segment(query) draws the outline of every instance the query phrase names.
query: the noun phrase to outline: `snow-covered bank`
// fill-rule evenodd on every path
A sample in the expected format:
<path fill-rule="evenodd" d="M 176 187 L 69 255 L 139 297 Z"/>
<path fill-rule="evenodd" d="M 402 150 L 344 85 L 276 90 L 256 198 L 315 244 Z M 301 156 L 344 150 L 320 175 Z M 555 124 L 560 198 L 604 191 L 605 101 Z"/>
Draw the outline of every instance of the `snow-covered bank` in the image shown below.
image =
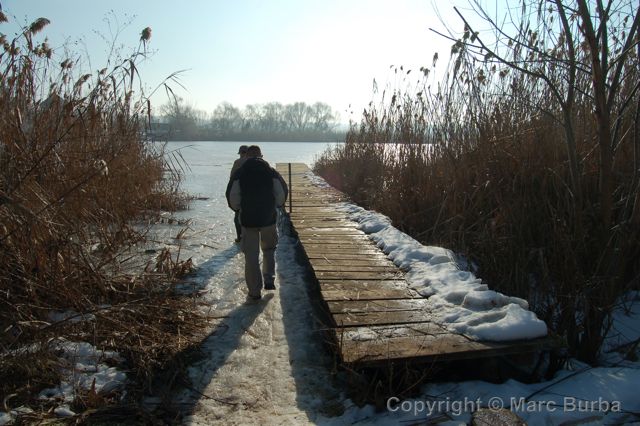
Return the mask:
<path fill-rule="evenodd" d="M 70 406 L 79 394 L 104 395 L 117 390 L 123 390 L 127 380 L 125 372 L 115 366 L 125 360 L 116 352 L 99 350 L 87 342 L 72 342 L 62 338 L 58 338 L 49 343 L 51 351 L 57 354 L 61 368 L 62 379 L 59 385 L 41 390 L 39 396 L 40 400 L 45 401 L 53 406 L 53 413 L 60 417 L 74 416 L 76 413 L 71 410 Z M 8 412 L 0 412 L 0 426 L 13 421 L 21 415 L 34 412 L 30 408 L 19 407 Z M 71 318 L 71 314 L 62 313 L 56 316 Z"/>
<path fill-rule="evenodd" d="M 364 209 L 351 203 L 341 203 L 339 209 L 347 214 L 350 219 L 358 222 L 359 226 L 396 265 L 406 271 L 406 278 L 410 287 L 428 299 L 428 309 L 435 321 L 456 333 L 460 333 L 477 340 L 504 341 L 541 337 L 547 334 L 546 324 L 529 311 L 527 301 L 516 297 L 510 297 L 492 290 L 471 272 L 459 267 L 459 261 L 450 250 L 439 247 L 425 246 L 392 226 L 391 221 L 384 215 Z"/>
<path fill-rule="evenodd" d="M 480 381 L 437 383 L 424 385 L 420 390 L 420 396 L 410 399 L 391 398 L 385 411 L 377 414 L 372 406 L 353 407 L 337 418 L 323 418 L 318 420 L 319 425 L 337 425 L 354 424 L 363 425 L 422 424 L 432 424 L 465 425 L 470 423 L 473 413 L 480 408 L 506 408 L 515 413 L 530 426 L 559 425 L 581 420 L 587 424 L 619 424 L 639 421 L 640 403 L 635 390 L 640 380 L 640 370 L 636 368 L 590 368 L 575 362 L 566 370 L 562 370 L 549 382 L 526 384 L 511 380 L 499 385 Z"/>
<path fill-rule="evenodd" d="M 39 398 L 72 403 L 78 391 L 87 391 L 91 389 L 97 394 L 110 392 L 116 389 L 123 387 L 126 382 L 126 374 L 114 366 L 108 364 L 117 364 L 125 361 L 117 352 L 100 350 L 86 342 L 73 342 L 60 338 L 54 344 L 54 349 L 59 355 L 60 360 L 63 365 L 63 379 L 59 386 L 42 390 Z"/>

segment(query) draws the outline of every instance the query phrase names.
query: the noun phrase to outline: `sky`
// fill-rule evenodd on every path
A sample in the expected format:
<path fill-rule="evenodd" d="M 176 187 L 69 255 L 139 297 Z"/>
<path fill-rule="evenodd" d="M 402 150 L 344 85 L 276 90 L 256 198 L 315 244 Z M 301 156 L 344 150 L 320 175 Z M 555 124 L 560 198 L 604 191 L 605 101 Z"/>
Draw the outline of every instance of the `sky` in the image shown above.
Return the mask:
<path fill-rule="evenodd" d="M 466 0 L 441 1 L 429 0 L 236 0 L 193 0 L 183 3 L 160 0 L 114 0 L 103 2 L 80 0 L 1 0 L 2 9 L 12 22 L 0 25 L 0 32 L 10 35 L 39 17 L 46 17 L 52 22 L 43 32 L 58 54 L 64 56 L 65 49 L 90 58 L 83 63 L 94 71 L 104 66 L 111 42 L 115 39 L 122 52 L 127 53 L 136 49 L 142 28 L 151 27 L 152 37 L 148 47 L 153 53 L 139 69 L 146 86 L 152 90 L 174 72 L 184 70 L 179 76 L 183 89 L 175 83 L 170 86 L 190 105 L 210 114 L 223 100 L 241 108 L 249 104 L 272 102 L 290 103 L 298 101 L 327 103 L 340 113 L 341 121 L 346 122 L 352 117 L 358 119 L 363 108 L 372 100 L 374 78 L 380 88 L 398 81 L 390 66 L 403 66 L 405 72 L 411 68 L 415 77 L 421 66 L 431 66 L 433 54 L 439 52 L 441 69 L 446 65 L 442 59 L 448 55 L 452 43 L 428 29 L 444 30 L 446 24 L 459 31 L 463 25 L 453 10 L 453 4 L 469 9 Z M 166 92 L 161 90 L 151 98 L 155 106 L 167 102 Z"/>

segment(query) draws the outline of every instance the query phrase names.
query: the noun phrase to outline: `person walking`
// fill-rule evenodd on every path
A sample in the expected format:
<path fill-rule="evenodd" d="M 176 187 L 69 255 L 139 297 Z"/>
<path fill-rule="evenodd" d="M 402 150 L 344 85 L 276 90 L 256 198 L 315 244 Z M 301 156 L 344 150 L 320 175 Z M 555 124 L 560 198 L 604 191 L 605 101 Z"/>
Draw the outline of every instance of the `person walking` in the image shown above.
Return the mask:
<path fill-rule="evenodd" d="M 239 211 L 242 237 L 241 247 L 245 257 L 245 279 L 249 292 L 247 299 L 249 303 L 260 301 L 263 285 L 265 290 L 275 290 L 275 251 L 278 240 L 276 225 L 277 215 L 277 208 L 283 206 L 288 196 L 288 188 L 282 176 L 263 159 L 259 146 L 253 145 L 248 147 L 246 161 L 232 176 L 227 187 L 226 196 L 230 207 L 235 211 Z M 259 260 L 261 250 L 263 259 L 261 269 Z"/>
<path fill-rule="evenodd" d="M 230 174 L 230 179 L 239 168 L 243 165 L 246 160 L 248 147 L 247 145 L 242 145 L 239 147 L 238 154 L 241 156 L 235 160 L 232 166 Z M 238 243 L 241 241 L 241 225 L 239 219 L 239 211 L 234 211 L 234 224 L 236 232 L 236 237 L 235 242 Z"/>

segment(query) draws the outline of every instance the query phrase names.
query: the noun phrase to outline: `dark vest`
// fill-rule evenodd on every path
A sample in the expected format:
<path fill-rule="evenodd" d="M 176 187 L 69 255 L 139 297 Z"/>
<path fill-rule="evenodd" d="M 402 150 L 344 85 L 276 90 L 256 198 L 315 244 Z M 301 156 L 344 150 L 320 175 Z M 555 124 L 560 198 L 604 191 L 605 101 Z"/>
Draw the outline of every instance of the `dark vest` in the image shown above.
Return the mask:
<path fill-rule="evenodd" d="M 273 179 L 278 177 L 276 171 L 271 168 L 267 162 L 259 158 L 248 158 L 237 172 L 241 191 L 241 211 L 240 220 L 243 226 L 252 228 L 269 226 L 276 223 L 277 216 L 275 202 L 275 198 L 273 192 Z"/>

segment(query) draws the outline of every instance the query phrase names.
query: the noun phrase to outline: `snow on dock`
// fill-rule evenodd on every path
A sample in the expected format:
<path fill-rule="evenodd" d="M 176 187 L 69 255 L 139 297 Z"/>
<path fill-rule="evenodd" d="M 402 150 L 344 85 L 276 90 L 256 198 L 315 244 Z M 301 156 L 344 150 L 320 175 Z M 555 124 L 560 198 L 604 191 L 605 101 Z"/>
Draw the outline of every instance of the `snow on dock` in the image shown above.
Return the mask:
<path fill-rule="evenodd" d="M 386 364 L 391 361 L 426 362 L 481 358 L 536 351 L 549 345 L 546 325 L 530 311 L 525 300 L 504 295 L 491 290 L 470 272 L 463 269 L 453 253 L 440 247 L 426 247 L 394 228 L 386 217 L 348 203 L 346 196 L 313 174 L 304 163 L 279 163 L 276 167 L 289 184 L 290 196 L 286 206 L 292 224 L 316 277 L 323 304 L 327 311 L 334 344 L 342 362 L 348 365 L 371 366 Z"/>

